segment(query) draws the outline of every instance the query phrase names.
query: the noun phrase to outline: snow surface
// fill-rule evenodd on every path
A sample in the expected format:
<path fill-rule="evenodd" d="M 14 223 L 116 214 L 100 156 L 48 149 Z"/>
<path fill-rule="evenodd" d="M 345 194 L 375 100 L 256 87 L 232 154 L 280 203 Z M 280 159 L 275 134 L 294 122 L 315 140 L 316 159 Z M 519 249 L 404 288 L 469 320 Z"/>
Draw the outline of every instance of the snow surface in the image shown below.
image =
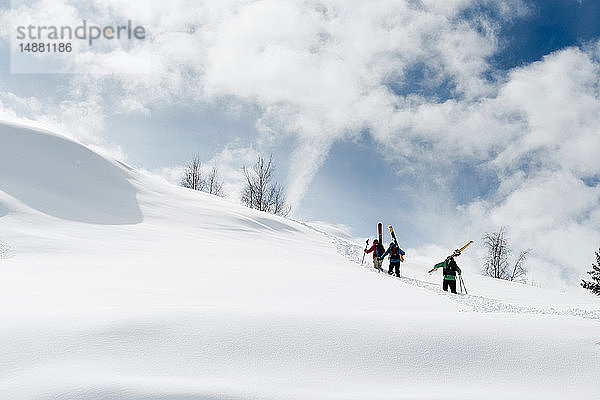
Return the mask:
<path fill-rule="evenodd" d="M 469 295 L 452 295 L 441 291 L 440 276 L 425 273 L 438 259 L 408 252 L 401 279 L 374 272 L 368 256 L 361 267 L 362 244 L 306 224 L 258 212 L 207 194 L 167 185 L 60 136 L 15 125 L 0 124 L 0 248 L 0 300 L 3 305 L 0 330 L 0 399 L 156 400 L 233 399 L 600 399 L 600 299 L 585 292 L 559 292 L 465 274 Z"/>

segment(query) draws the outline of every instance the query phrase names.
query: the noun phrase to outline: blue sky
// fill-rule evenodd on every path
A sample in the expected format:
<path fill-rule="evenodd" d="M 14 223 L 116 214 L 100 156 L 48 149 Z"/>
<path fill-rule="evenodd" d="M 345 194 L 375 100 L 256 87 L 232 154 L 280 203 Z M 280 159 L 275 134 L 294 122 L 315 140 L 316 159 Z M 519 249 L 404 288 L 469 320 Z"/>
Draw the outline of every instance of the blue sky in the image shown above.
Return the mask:
<path fill-rule="evenodd" d="M 503 27 L 501 31 L 501 41 L 506 43 L 506 47 L 493 58 L 497 68 L 505 70 L 539 60 L 544 56 L 568 46 L 582 46 L 596 41 L 600 35 L 600 27 L 597 22 L 600 17 L 600 3 L 588 0 L 578 1 L 542 0 L 528 2 L 530 11 L 527 15 L 512 22 Z"/>
<path fill-rule="evenodd" d="M 35 121 L 175 182 L 183 164 L 197 154 L 209 165 L 217 165 L 226 179 L 226 192 L 236 202 L 241 182 L 240 166 L 251 164 L 257 154 L 273 154 L 280 181 L 287 187 L 295 218 L 343 225 L 357 237 L 373 236 L 377 221 L 395 225 L 402 245 L 415 249 L 431 244 L 450 248 L 469 239 L 479 239 L 483 233 L 506 225 L 520 248 L 535 248 L 532 270 L 552 270 L 547 280 L 568 278 L 574 283 L 600 241 L 599 185 L 600 166 L 593 156 L 599 150 L 600 102 L 600 3 L 591 0 L 489 1 L 485 0 L 344 2 L 334 1 L 201 1 L 176 0 L 172 4 L 95 0 L 93 16 L 75 3 L 27 1 L 40 8 L 3 8 L 0 75 L 0 118 Z M 36 17 L 35 13 L 77 23 L 84 17 L 99 24 L 131 18 L 147 27 L 151 37 L 142 43 L 117 43 L 115 48 L 98 48 L 94 58 L 80 57 L 71 66 L 77 74 L 11 74 L 9 53 L 10 21 Z M 556 241 L 564 242 L 577 257 L 553 253 Z"/>

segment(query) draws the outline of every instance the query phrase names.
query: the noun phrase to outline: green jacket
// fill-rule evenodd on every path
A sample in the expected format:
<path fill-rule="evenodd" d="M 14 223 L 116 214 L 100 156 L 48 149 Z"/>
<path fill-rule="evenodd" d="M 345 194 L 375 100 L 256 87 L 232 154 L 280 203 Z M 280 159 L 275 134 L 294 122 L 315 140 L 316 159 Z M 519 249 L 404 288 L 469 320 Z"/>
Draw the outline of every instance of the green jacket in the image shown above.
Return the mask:
<path fill-rule="evenodd" d="M 453 281 L 456 280 L 456 273 L 458 272 L 459 276 L 462 273 L 461 270 L 456 263 L 453 258 L 451 258 L 435 265 L 434 269 L 443 268 L 443 274 L 444 280 L 449 280 Z"/>

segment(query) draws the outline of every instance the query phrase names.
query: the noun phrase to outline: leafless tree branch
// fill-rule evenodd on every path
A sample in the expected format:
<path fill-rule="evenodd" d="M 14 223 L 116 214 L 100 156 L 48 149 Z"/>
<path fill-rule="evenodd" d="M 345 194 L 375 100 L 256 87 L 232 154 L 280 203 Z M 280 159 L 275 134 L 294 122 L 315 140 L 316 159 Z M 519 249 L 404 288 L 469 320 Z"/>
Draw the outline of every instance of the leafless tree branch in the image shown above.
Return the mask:
<path fill-rule="evenodd" d="M 498 279 L 514 281 L 525 282 L 527 271 L 525 264 L 527 257 L 531 253 L 531 249 L 522 251 L 512 265 L 509 261 L 509 257 L 512 252 L 508 242 L 508 238 L 505 227 L 501 227 L 498 232 L 486 232 L 482 239 L 484 247 L 487 251 L 483 261 L 483 266 L 482 270 L 485 275 Z"/>
<path fill-rule="evenodd" d="M 223 181 L 220 179 L 217 167 L 213 166 L 206 176 L 203 172 L 202 164 L 198 156 L 195 156 L 193 160 L 185 166 L 183 174 L 180 183 L 181 186 L 195 190 L 201 191 L 221 197 L 225 196 L 223 189 Z"/>
<path fill-rule="evenodd" d="M 277 215 L 284 216 L 289 215 L 291 209 L 286 200 L 283 187 L 273 180 L 274 166 L 271 155 L 267 161 L 260 155 L 252 168 L 243 167 L 243 171 L 246 183 L 241 195 L 241 200 L 243 204 L 251 208 L 272 213 Z"/>

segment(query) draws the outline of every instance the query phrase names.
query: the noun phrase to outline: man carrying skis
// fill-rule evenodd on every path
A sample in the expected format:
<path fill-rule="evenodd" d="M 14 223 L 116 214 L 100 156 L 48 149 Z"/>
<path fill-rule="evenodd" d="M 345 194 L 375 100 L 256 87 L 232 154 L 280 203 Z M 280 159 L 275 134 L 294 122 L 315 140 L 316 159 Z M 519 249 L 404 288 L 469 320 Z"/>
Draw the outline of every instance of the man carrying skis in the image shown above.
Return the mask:
<path fill-rule="evenodd" d="M 383 270 L 381 266 L 382 264 L 382 259 L 380 259 L 380 257 L 385 251 L 385 249 L 383 245 L 379 243 L 378 239 L 375 239 L 372 246 L 367 250 L 365 250 L 365 253 L 369 253 L 373 252 L 373 262 L 374 268 L 381 272 Z"/>
<path fill-rule="evenodd" d="M 439 268 L 443 268 L 443 290 L 446 291 L 450 288 L 451 292 L 455 294 L 457 293 L 456 288 L 456 274 L 461 275 L 461 270 L 458 266 L 454 259 L 454 255 L 447 257 L 444 262 L 439 263 L 435 265 L 431 272 L 435 271 Z"/>
<path fill-rule="evenodd" d="M 400 262 L 403 261 L 403 257 L 405 254 L 405 252 L 397 246 L 395 242 L 391 242 L 388 248 L 384 254 L 380 258 L 382 261 L 388 253 L 390 257 L 389 261 L 389 269 L 388 274 L 391 275 L 393 274 L 395 269 L 395 275 L 400 278 Z"/>

